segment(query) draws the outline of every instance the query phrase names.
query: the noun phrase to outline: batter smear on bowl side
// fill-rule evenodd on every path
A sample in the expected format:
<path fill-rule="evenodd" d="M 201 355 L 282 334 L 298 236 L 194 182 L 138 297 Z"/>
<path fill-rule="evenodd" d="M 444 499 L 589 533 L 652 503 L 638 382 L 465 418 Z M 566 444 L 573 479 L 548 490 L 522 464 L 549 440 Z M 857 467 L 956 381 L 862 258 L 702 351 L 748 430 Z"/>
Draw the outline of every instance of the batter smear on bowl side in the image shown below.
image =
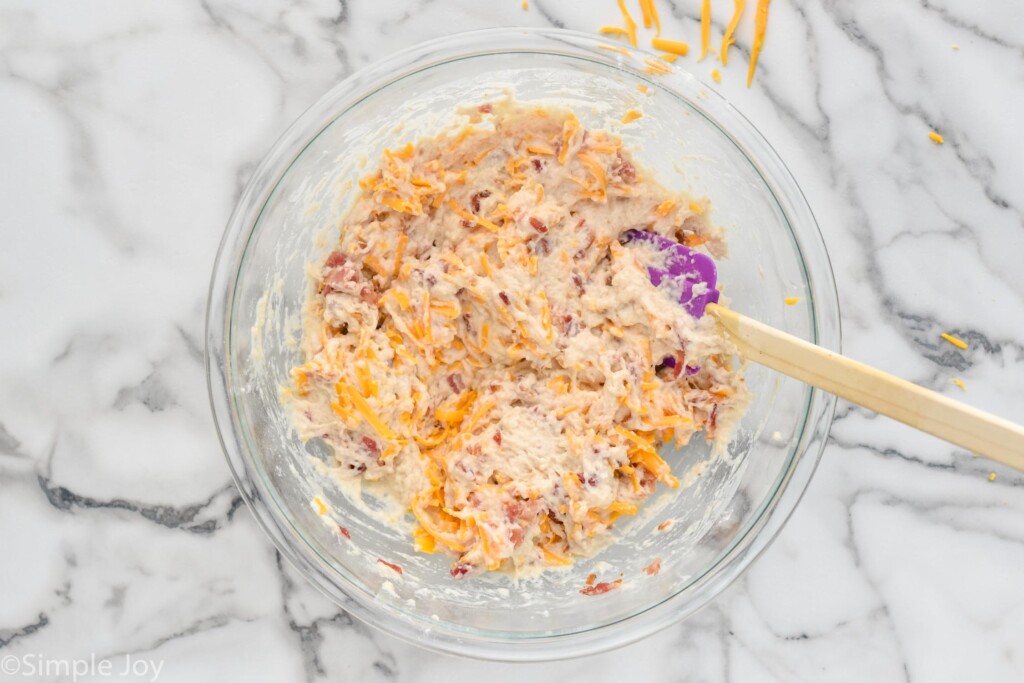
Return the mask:
<path fill-rule="evenodd" d="M 645 267 L 657 256 L 620 245 L 619 236 L 629 229 L 649 230 L 721 257 L 725 249 L 721 231 L 708 222 L 708 204 L 670 192 L 649 178 L 610 132 L 584 129 L 571 110 L 506 101 L 474 107 L 466 127 L 384 153 L 378 169 L 360 181 L 360 199 L 340 223 L 340 241 L 323 262 L 311 269 L 313 290 L 306 314 L 302 348 L 305 360 L 284 392 L 302 439 L 321 438 L 332 447 L 338 475 L 369 480 L 415 515 L 414 543 L 420 551 L 450 553 L 455 578 L 480 570 L 526 571 L 567 564 L 606 545 L 617 517 L 634 514 L 659 484 L 680 485 L 657 449 L 670 439 L 684 445 L 697 433 L 722 444 L 750 399 L 731 343 L 717 332 L 712 317 L 690 318 L 669 292 L 651 284 Z"/>

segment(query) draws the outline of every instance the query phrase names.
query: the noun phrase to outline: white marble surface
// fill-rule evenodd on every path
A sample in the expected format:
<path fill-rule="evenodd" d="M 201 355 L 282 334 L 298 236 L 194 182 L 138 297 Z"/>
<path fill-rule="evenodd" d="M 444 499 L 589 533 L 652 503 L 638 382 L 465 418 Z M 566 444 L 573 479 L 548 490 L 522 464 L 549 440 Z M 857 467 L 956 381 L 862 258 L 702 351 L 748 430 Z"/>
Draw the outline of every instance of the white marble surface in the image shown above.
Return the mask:
<path fill-rule="evenodd" d="M 70 680 L 71 675 L 26 676 L 29 665 L 112 656 L 115 676 L 126 657 L 162 662 L 160 681 L 352 681 L 516 680 L 776 681 L 1020 681 L 1024 672 L 1024 477 L 843 403 L 821 467 L 788 527 L 747 576 L 694 619 L 643 643 L 587 660 L 521 667 L 459 660 L 428 653 L 370 630 L 333 607 L 281 561 L 239 502 L 213 432 L 201 360 L 205 295 L 214 252 L 235 196 L 268 145 L 299 112 L 350 71 L 410 43 L 454 31 L 500 25 L 554 25 L 590 31 L 618 19 L 612 0 L 532 0 L 526 12 L 517 0 L 77 1 L 6 0 L 0 7 L 0 393 L 0 656 L 16 657 L 23 671 L 0 680 Z M 758 78 L 750 91 L 742 85 L 751 31 L 749 15 L 720 87 L 775 145 L 803 186 L 825 234 L 839 283 L 847 354 L 1010 418 L 1024 420 L 1024 252 L 1024 6 L 1017 0 L 776 0 Z M 667 34 L 698 41 L 697 0 L 659 0 Z M 716 42 L 732 3 L 714 0 Z M 947 329 L 971 342 L 964 353 L 938 339 Z M 708 82 L 711 64 L 682 60 Z M 925 137 L 933 127 L 946 136 L 942 147 Z"/>

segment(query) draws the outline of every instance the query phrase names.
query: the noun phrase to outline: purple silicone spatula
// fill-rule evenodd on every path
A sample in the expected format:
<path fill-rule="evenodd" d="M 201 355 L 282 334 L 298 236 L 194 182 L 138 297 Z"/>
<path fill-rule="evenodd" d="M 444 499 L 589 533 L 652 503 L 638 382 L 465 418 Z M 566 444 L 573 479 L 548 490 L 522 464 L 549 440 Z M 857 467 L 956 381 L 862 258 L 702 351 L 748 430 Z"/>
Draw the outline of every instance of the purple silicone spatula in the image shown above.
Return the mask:
<path fill-rule="evenodd" d="M 652 284 L 670 286 L 679 292 L 679 303 L 690 316 L 700 318 L 706 312 L 712 315 L 736 344 L 741 356 L 801 381 L 1018 470 L 1024 471 L 1024 427 L 953 400 L 947 397 L 805 341 L 740 314 L 718 303 L 717 268 L 710 256 L 650 232 L 630 230 L 622 235 L 622 244 L 646 243 L 660 252 L 662 263 L 647 266 Z"/>

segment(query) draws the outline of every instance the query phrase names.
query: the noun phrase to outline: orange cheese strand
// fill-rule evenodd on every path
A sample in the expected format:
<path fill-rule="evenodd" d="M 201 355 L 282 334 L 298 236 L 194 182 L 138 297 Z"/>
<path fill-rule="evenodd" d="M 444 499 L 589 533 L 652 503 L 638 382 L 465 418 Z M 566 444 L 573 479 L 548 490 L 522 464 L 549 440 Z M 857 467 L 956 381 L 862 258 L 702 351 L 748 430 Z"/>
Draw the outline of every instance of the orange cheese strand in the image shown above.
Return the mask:
<path fill-rule="evenodd" d="M 768 18 L 768 11 L 771 0 L 758 0 L 758 4 L 755 15 L 755 33 L 748 70 L 747 87 L 751 87 L 759 56 L 763 47 Z"/>
<path fill-rule="evenodd" d="M 629 40 L 632 46 L 636 47 L 637 45 L 636 30 L 637 26 L 635 22 L 626 7 L 624 0 L 617 0 L 618 6 L 623 16 L 626 23 L 626 29 Z"/>
<path fill-rule="evenodd" d="M 642 117 L 643 115 L 642 113 L 634 109 L 631 109 L 622 117 L 621 121 L 623 124 L 627 124 Z"/>
<path fill-rule="evenodd" d="M 709 48 L 711 19 L 711 7 L 710 0 L 703 0 L 701 14 L 701 53 L 698 61 L 706 57 Z"/>
<path fill-rule="evenodd" d="M 619 35 L 628 36 L 629 34 L 627 30 L 623 28 L 616 26 L 602 26 L 597 30 L 602 34 Z"/>
<path fill-rule="evenodd" d="M 626 48 L 619 46 L 604 44 L 597 44 L 597 47 L 603 49 L 619 53 L 627 57 L 631 57 L 631 54 Z M 609 28 L 608 26 L 603 28 Z M 613 28 L 618 28 L 616 27 L 610 27 Z"/>
<path fill-rule="evenodd" d="M 968 348 L 968 344 L 963 340 L 948 333 L 942 333 L 941 336 L 944 340 L 962 350 L 966 350 Z"/>
<path fill-rule="evenodd" d="M 653 0 L 647 0 L 648 5 L 651 16 L 655 27 L 656 35 L 660 35 L 661 31 L 660 17 L 657 10 Z"/>
<path fill-rule="evenodd" d="M 728 63 L 728 50 L 731 45 L 735 43 L 733 35 L 742 16 L 745 5 L 745 0 L 735 0 L 735 10 L 724 34 L 721 53 L 721 60 L 724 65 Z"/>
<path fill-rule="evenodd" d="M 656 31 L 656 35 L 660 35 L 661 28 L 659 15 L 654 4 L 654 0 L 640 0 L 640 5 L 643 19 L 642 20 L 645 28 L 651 28 L 653 23 Z"/>
<path fill-rule="evenodd" d="M 652 19 L 650 9 L 651 4 L 650 0 L 640 0 L 640 5 L 642 16 L 642 23 L 645 28 L 651 28 L 652 24 Z"/>
<path fill-rule="evenodd" d="M 681 56 L 687 56 L 689 49 L 689 45 L 685 42 L 656 37 L 652 39 L 652 46 L 657 49 Z"/>

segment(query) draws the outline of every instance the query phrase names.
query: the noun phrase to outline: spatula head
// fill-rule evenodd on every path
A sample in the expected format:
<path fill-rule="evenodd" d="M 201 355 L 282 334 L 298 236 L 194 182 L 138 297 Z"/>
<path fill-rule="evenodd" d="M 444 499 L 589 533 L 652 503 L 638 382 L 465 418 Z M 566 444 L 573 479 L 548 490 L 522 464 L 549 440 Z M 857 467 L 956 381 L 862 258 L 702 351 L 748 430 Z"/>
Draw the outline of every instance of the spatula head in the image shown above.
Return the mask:
<path fill-rule="evenodd" d="M 660 263 L 648 266 L 649 277 L 654 285 L 659 286 L 664 283 L 679 291 L 679 303 L 691 316 L 698 318 L 703 315 L 707 304 L 719 302 L 719 292 L 716 288 L 717 280 L 717 270 L 713 259 L 707 255 L 689 248 L 672 240 L 650 232 L 635 230 L 629 230 L 624 233 L 621 240 L 623 244 L 643 242 L 650 245 L 663 255 Z"/>

